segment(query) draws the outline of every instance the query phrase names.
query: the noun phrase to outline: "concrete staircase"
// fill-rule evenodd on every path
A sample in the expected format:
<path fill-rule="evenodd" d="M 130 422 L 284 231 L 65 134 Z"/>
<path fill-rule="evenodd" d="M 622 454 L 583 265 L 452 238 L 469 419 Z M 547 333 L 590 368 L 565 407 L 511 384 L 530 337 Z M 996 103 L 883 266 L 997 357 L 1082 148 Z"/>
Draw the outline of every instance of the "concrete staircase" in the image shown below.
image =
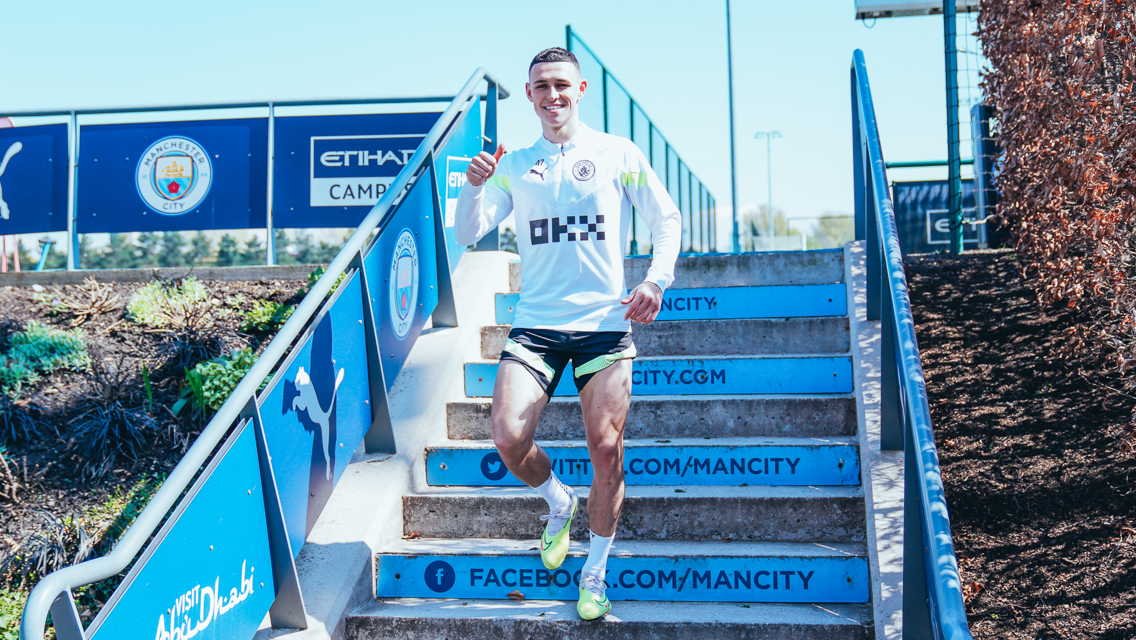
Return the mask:
<path fill-rule="evenodd" d="M 375 600 L 348 616 L 345 633 L 351 639 L 406 638 L 770 638 L 865 639 L 873 636 L 864 495 L 862 491 L 843 250 L 681 258 L 657 323 L 633 329 L 640 356 L 634 364 L 633 399 L 626 427 L 626 498 L 607 576 L 614 612 L 601 621 L 584 623 L 574 614 L 579 572 L 586 556 L 587 514 L 582 508 L 573 525 L 574 546 L 563 566 L 552 573 L 543 568 L 536 548 L 546 504 L 507 472 L 492 446 L 489 416 L 496 362 L 509 328 L 519 286 L 519 270 L 510 278 L 513 291 L 496 296 L 497 325 L 481 328 L 481 361 L 465 364 L 465 398 L 446 407 L 448 441 L 425 449 L 425 487 L 402 499 L 403 539 L 382 549 L 374 558 Z M 571 382 L 560 385 L 542 417 L 538 435 L 560 478 L 576 487 L 585 504 L 591 479 L 578 400 Z M 627 260 L 627 282 L 639 282 L 648 267 L 647 259 Z"/>

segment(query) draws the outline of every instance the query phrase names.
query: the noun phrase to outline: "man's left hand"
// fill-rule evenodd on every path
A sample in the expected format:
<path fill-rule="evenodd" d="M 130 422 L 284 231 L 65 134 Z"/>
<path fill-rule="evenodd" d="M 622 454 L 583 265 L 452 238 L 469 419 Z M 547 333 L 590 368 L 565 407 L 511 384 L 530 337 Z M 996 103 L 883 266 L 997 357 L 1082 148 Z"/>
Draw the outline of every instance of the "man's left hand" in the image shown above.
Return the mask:
<path fill-rule="evenodd" d="M 648 324 L 655 319 L 660 310 L 663 297 L 663 292 L 659 286 L 651 282 L 643 282 L 630 292 L 628 296 L 620 302 L 628 306 L 623 317 L 637 323 Z"/>

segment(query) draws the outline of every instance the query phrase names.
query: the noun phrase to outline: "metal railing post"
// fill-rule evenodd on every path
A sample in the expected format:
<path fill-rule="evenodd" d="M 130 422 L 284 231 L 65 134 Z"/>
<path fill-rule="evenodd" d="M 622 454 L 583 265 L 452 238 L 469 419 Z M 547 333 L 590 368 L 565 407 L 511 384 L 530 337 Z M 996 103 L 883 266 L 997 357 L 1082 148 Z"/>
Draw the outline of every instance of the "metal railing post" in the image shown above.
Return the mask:
<path fill-rule="evenodd" d="M 942 7 L 944 22 L 944 34 L 947 110 L 948 172 L 948 202 L 950 233 L 950 252 L 955 255 L 961 255 L 964 250 L 960 152 L 958 70 L 956 32 L 956 0 L 943 0 Z"/>
<path fill-rule="evenodd" d="M 71 110 L 69 131 L 70 135 L 69 154 L 69 187 L 68 192 L 70 203 L 68 214 L 68 253 L 66 261 L 66 270 L 71 271 L 80 269 L 80 245 L 78 227 L 78 205 L 77 200 L 79 145 L 79 132 L 76 112 Z"/>
<path fill-rule="evenodd" d="M 896 333 L 894 325 L 894 311 L 889 288 L 884 282 L 885 291 L 882 297 L 883 309 L 881 324 L 880 355 L 881 353 L 880 408 L 881 450 L 903 450 L 904 444 L 905 422 L 903 418 L 896 350 Z"/>
<path fill-rule="evenodd" d="M 884 286 L 883 244 L 880 237 L 880 225 L 878 219 L 878 207 L 872 198 L 867 198 L 864 203 L 866 227 L 866 268 L 867 286 L 866 299 L 867 320 L 881 320 L 881 297 L 890 294 L 882 290 Z M 866 192 L 871 193 L 875 190 L 871 188 L 871 178 L 866 178 Z"/>
<path fill-rule="evenodd" d="M 268 119 L 268 160 L 266 214 L 266 266 L 276 266 L 276 256 L 275 227 L 273 217 L 274 154 L 274 104 L 269 101 L 268 108 L 269 112 Z"/>
<path fill-rule="evenodd" d="M 932 629 L 930 613 L 930 599 L 927 580 L 926 551 L 923 522 L 923 508 L 920 489 L 922 481 L 919 473 L 918 460 L 919 453 L 913 439 L 911 430 L 906 430 L 905 437 L 903 561 L 903 630 L 902 635 L 904 640 L 930 640 L 935 637 Z"/>
<path fill-rule="evenodd" d="M 865 204 L 868 197 L 865 183 L 866 167 L 865 148 L 862 140 L 861 125 L 861 117 L 855 73 L 851 71 L 852 86 L 851 90 L 852 100 L 853 173 L 854 189 L 854 220 L 855 240 L 866 240 L 866 208 Z"/>

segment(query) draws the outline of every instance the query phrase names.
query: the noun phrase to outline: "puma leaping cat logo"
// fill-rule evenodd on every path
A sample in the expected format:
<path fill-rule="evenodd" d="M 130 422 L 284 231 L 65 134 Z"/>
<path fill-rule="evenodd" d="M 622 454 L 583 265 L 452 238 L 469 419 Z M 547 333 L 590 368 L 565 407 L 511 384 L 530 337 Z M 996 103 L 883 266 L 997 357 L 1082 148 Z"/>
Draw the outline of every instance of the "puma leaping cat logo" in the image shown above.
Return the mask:
<path fill-rule="evenodd" d="M 321 430 L 323 453 L 325 459 L 327 480 L 331 480 L 333 471 L 329 452 L 330 416 L 336 401 L 338 388 L 344 377 L 345 369 L 341 368 L 337 375 L 332 395 L 327 409 L 324 410 L 309 376 L 301 366 L 295 378 L 295 387 L 299 395 L 293 399 L 292 408 L 307 411 L 309 418 L 320 426 Z"/>
<path fill-rule="evenodd" d="M 0 176 L 1 178 L 11 158 L 23 149 L 22 142 L 17 141 L 8 148 L 0 162 Z M 8 220 L 10 216 L 10 212 L 9 207 L 3 197 L 3 192 L 2 183 L 0 183 L 0 219 Z"/>

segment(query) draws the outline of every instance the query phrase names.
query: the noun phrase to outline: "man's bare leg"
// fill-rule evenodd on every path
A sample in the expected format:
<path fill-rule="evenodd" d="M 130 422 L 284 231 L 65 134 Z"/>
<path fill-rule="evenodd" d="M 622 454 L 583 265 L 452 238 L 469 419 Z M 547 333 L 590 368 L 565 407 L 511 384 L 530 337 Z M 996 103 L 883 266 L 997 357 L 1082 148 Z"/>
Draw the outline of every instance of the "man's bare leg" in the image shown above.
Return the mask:
<path fill-rule="evenodd" d="M 591 531 L 597 535 L 609 538 L 615 534 L 625 492 L 623 462 L 624 458 L 623 433 L 630 402 L 632 365 L 630 360 L 621 360 L 594 375 L 580 394 L 589 453 L 593 469 L 593 481 L 587 504 Z"/>
<path fill-rule="evenodd" d="M 549 479 L 552 470 L 549 457 L 534 441 L 534 435 L 541 414 L 549 398 L 527 369 L 517 361 L 503 360 L 498 367 L 492 403 L 491 420 L 494 442 L 505 465 L 516 477 L 531 487 L 537 487 Z"/>

